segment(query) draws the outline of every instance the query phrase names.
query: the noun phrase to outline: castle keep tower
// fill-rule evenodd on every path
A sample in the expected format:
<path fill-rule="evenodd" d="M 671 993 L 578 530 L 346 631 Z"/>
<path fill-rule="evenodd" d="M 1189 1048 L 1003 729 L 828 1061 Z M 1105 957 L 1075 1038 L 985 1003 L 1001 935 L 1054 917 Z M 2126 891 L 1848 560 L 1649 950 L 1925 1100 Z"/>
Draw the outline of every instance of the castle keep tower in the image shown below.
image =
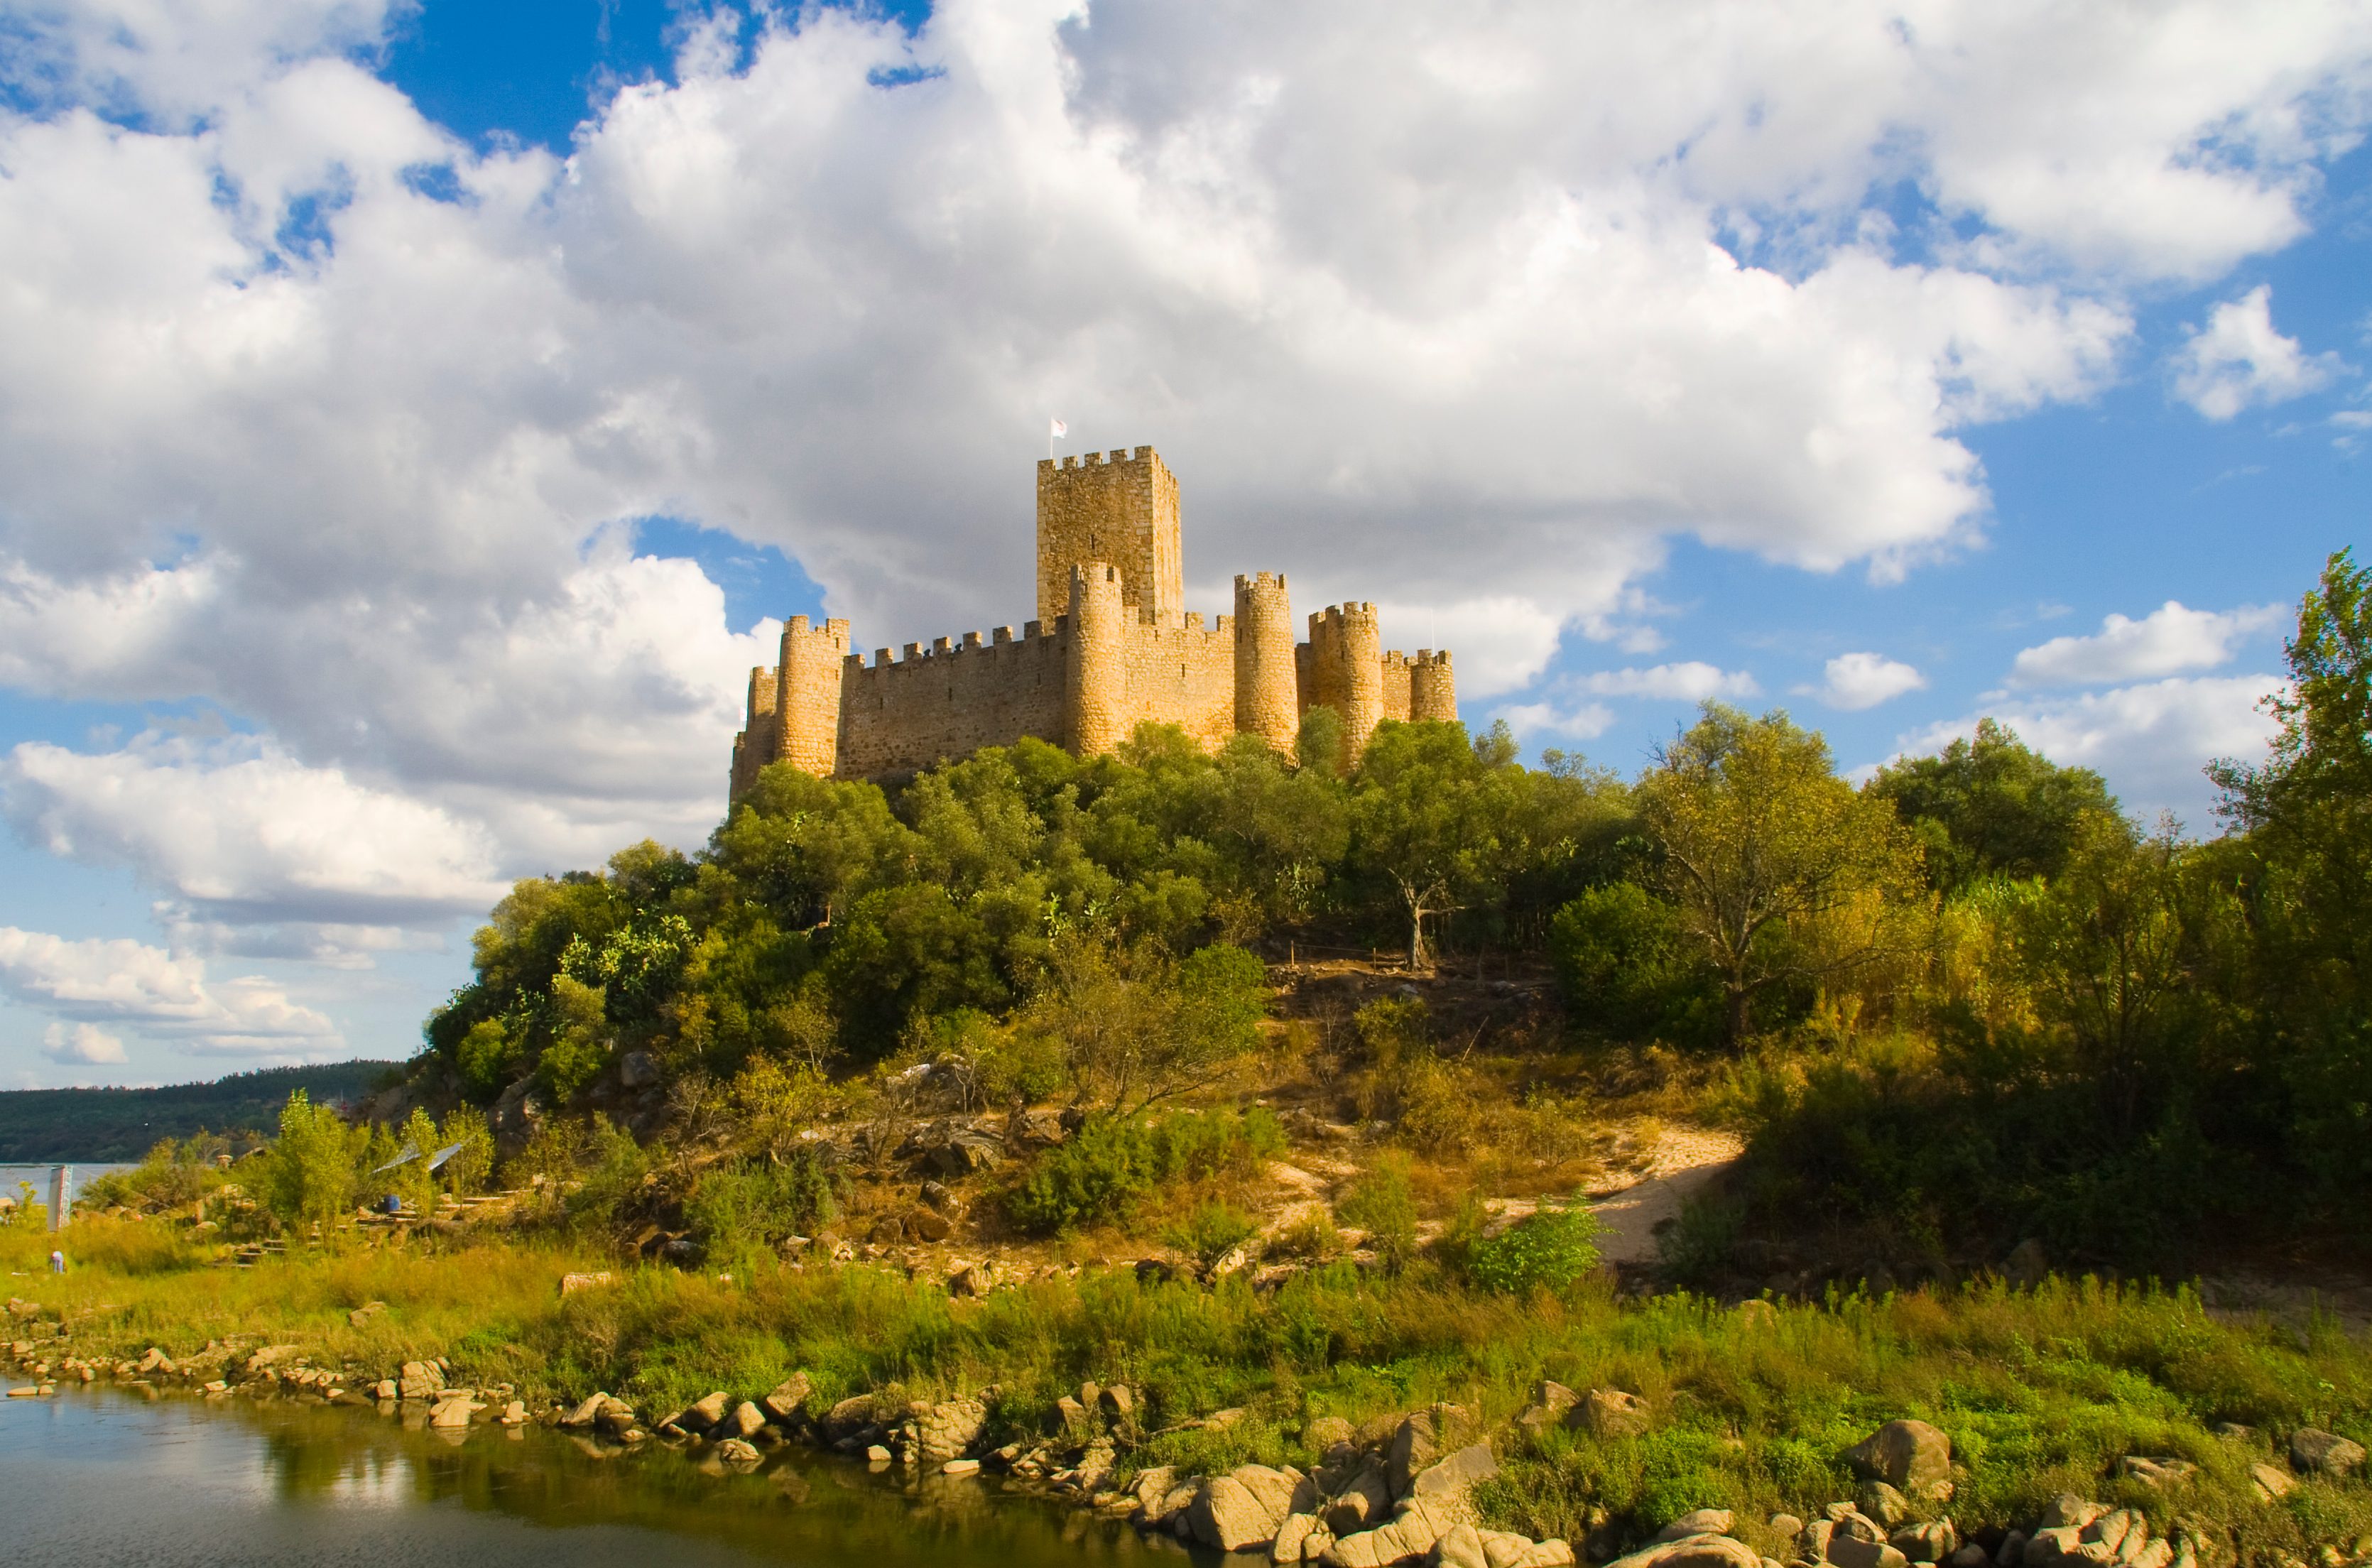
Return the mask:
<path fill-rule="evenodd" d="M 751 671 L 745 727 L 734 743 L 730 791 L 738 799 L 774 761 L 822 777 L 893 779 L 985 748 L 1035 737 L 1091 758 L 1116 749 L 1144 723 L 1176 726 L 1207 752 L 1241 732 L 1289 754 L 1308 709 L 1328 704 L 1344 720 L 1343 767 L 1354 765 L 1378 725 L 1389 720 L 1455 720 L 1458 709 L 1448 652 L 1383 650 L 1375 606 L 1351 601 L 1309 616 L 1309 641 L 1296 644 L 1285 576 L 1264 572 L 1235 577 L 1235 607 L 1211 622 L 1184 608 L 1178 482 L 1151 447 L 1039 463 L 1037 491 L 1037 618 L 1016 632 L 1009 626 L 876 650 L 870 662 L 851 650 L 849 621 L 793 616 L 783 630 L 778 666 Z"/>
<path fill-rule="evenodd" d="M 1124 605 L 1149 612 L 1157 624 L 1169 624 L 1183 613 L 1182 561 L 1178 483 L 1151 447 L 1138 447 L 1133 456 L 1123 450 L 1039 461 L 1037 489 L 1038 616 L 1048 625 L 1068 610 L 1071 567 L 1090 560 L 1110 563 L 1120 571 Z"/>

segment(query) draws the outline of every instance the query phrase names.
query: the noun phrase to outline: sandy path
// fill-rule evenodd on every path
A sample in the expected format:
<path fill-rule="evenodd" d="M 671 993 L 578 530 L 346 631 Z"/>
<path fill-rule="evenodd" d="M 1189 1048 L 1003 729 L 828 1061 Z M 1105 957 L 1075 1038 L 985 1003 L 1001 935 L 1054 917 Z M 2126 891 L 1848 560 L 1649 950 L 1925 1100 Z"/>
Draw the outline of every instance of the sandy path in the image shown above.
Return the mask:
<path fill-rule="evenodd" d="M 1603 1226 L 1599 1244 L 1602 1259 L 1612 1264 L 1647 1262 L 1657 1259 L 1657 1227 L 1677 1219 L 1685 1202 L 1733 1166 L 1744 1149 L 1741 1140 L 1727 1132 L 1676 1124 L 1660 1129 L 1652 1141 L 1642 1139 L 1634 1156 L 1627 1186 L 1611 1185 L 1627 1178 L 1610 1178 L 1610 1186 L 1594 1191 L 1590 1206 Z"/>

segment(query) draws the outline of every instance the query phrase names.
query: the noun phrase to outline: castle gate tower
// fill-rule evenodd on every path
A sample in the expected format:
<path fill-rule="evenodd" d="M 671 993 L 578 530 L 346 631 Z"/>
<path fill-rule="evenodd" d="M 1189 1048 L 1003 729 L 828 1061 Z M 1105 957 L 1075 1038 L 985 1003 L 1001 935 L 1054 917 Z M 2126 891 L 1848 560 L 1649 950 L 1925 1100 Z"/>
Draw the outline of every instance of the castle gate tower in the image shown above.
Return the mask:
<path fill-rule="evenodd" d="M 1235 576 L 1234 637 L 1235 727 L 1240 733 L 1258 735 L 1274 749 L 1291 754 L 1298 729 L 1298 684 L 1295 632 L 1285 575 L 1262 572 L 1253 576 Z"/>
<path fill-rule="evenodd" d="M 1102 562 L 1118 567 L 1124 603 L 1133 610 L 1150 611 L 1158 624 L 1175 624 L 1183 612 L 1182 562 L 1178 482 L 1150 446 L 1083 456 L 1039 461 L 1037 493 L 1038 618 L 1050 627 L 1069 607 L 1072 567 L 1086 562 Z"/>

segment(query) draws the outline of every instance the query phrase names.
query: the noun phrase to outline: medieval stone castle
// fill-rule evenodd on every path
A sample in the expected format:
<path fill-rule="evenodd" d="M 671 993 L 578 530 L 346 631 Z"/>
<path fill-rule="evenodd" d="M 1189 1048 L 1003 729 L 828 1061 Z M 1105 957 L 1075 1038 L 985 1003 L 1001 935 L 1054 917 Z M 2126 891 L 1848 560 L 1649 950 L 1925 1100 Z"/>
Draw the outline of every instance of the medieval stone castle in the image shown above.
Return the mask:
<path fill-rule="evenodd" d="M 1310 615 L 1308 641 L 1296 642 L 1285 575 L 1265 572 L 1235 577 L 1235 612 L 1210 622 L 1184 607 L 1178 481 L 1150 447 L 1039 462 L 1037 487 L 1037 611 L 1017 637 L 1011 626 L 905 646 L 900 657 L 877 648 L 870 663 L 850 649 L 849 621 L 792 617 L 781 637 L 779 666 L 751 671 L 745 729 L 734 740 L 731 789 L 738 798 L 767 763 L 783 761 L 817 776 L 871 780 L 913 772 L 981 749 L 1034 736 L 1087 758 L 1113 750 L 1144 722 L 1176 725 L 1207 751 L 1242 732 L 1289 753 L 1306 711 L 1326 705 L 1342 716 L 1347 761 L 1355 758 L 1381 720 L 1456 719 L 1450 654 L 1421 648 L 1414 656 L 1382 649 L 1374 605 L 1353 601 Z"/>

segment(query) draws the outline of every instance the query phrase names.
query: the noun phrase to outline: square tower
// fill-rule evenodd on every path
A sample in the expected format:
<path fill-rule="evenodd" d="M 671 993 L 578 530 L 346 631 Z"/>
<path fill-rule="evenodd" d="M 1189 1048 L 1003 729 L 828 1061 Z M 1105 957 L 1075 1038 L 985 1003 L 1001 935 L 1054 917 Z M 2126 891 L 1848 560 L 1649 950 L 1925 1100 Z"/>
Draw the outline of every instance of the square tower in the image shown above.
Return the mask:
<path fill-rule="evenodd" d="M 1104 562 L 1121 568 L 1123 604 L 1133 612 L 1150 611 L 1159 622 L 1171 623 L 1182 615 L 1182 560 L 1178 486 L 1175 478 L 1150 446 L 1134 448 L 1039 462 L 1037 494 L 1038 617 L 1049 626 L 1069 610 L 1072 567 L 1090 562 Z"/>

